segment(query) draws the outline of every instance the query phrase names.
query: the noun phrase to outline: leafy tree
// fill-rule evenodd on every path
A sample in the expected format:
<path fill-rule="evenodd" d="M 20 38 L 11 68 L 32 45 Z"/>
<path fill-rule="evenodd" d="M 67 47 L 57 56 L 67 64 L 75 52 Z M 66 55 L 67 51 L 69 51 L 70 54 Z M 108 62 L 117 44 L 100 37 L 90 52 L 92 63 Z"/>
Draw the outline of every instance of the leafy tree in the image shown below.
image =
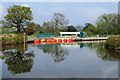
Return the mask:
<path fill-rule="evenodd" d="M 87 31 L 89 31 L 93 33 L 94 34 L 98 34 L 97 27 L 96 27 L 92 25 L 88 27 Z"/>
<path fill-rule="evenodd" d="M 18 32 L 22 32 L 23 31 L 25 26 L 33 19 L 32 14 L 32 10 L 31 12 L 30 7 L 28 7 L 17 5 L 11 5 L 13 6 L 9 6 L 11 7 L 7 9 L 8 14 L 4 17 L 6 21 L 6 23 L 9 23 L 9 27 L 16 27 Z"/>
<path fill-rule="evenodd" d="M 96 23 L 99 31 L 99 34 L 115 34 L 119 33 L 118 28 L 119 30 L 118 25 L 118 15 L 116 14 L 104 14 L 98 18 Z"/>
<path fill-rule="evenodd" d="M 25 31 L 27 35 L 31 35 L 35 32 L 42 32 L 42 27 L 38 24 L 33 23 L 35 22 L 31 22 L 25 29 Z"/>
<path fill-rule="evenodd" d="M 15 28 L 11 28 L 7 27 L 9 26 L 9 23 L 4 21 L 5 20 L 0 20 L 0 33 L 6 33 L 7 31 L 7 33 L 11 32 L 15 32 L 17 30 Z"/>
<path fill-rule="evenodd" d="M 0 27 L 2 27 L 4 23 L 4 21 L 2 20 L 0 20 Z"/>
<path fill-rule="evenodd" d="M 44 22 L 42 26 L 42 31 L 45 33 L 54 33 L 54 29 L 51 23 L 52 22 L 47 21 L 49 22 Z"/>
<path fill-rule="evenodd" d="M 25 31 L 27 35 L 31 35 L 34 34 L 35 31 L 33 27 L 29 27 L 29 26 L 25 28 Z"/>
<path fill-rule="evenodd" d="M 83 31 L 87 31 L 87 30 L 90 26 L 94 26 L 90 23 L 86 23 L 84 29 L 83 27 Z"/>
<path fill-rule="evenodd" d="M 32 21 L 29 25 L 29 27 L 32 27 L 35 31 L 40 32 L 42 32 L 42 27 L 40 25 L 33 22 Z"/>
<path fill-rule="evenodd" d="M 118 28 L 118 34 L 120 34 L 120 12 L 118 15 L 118 25 L 117 30 Z"/>
<path fill-rule="evenodd" d="M 98 30 L 97 27 L 96 27 L 90 23 L 86 23 L 84 29 L 83 27 L 83 31 L 89 31 L 93 34 L 98 34 Z"/>
<path fill-rule="evenodd" d="M 63 29 L 63 27 L 67 26 L 68 22 L 69 23 L 65 16 L 63 14 L 59 13 L 54 13 L 54 15 L 51 21 L 51 23 L 54 29 L 54 33 L 56 33 L 60 30 L 58 29 Z"/>

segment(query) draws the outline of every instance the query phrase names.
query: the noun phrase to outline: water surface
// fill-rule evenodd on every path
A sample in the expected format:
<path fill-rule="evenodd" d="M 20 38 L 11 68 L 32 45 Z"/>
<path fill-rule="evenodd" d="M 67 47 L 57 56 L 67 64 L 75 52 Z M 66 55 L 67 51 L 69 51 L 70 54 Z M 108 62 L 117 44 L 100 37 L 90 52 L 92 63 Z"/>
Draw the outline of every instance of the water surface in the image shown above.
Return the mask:
<path fill-rule="evenodd" d="M 118 78 L 118 62 L 120 55 L 120 54 L 117 53 L 113 51 L 107 50 L 104 47 L 104 42 L 76 42 L 78 43 L 64 44 L 46 44 L 42 45 L 26 44 L 26 46 L 22 45 L 23 44 L 15 45 L 11 45 L 3 46 L 2 52 L 3 50 L 2 61 L 2 77 L 5 78 Z"/>

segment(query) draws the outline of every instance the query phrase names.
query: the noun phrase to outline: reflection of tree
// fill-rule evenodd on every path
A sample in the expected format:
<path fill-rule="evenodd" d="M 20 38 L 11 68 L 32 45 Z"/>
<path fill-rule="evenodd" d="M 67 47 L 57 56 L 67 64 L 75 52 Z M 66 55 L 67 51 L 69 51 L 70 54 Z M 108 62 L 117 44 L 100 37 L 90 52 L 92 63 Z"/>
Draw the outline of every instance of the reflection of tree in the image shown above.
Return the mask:
<path fill-rule="evenodd" d="M 61 47 L 59 46 L 61 45 L 56 44 L 58 45 L 54 45 L 50 44 L 52 45 L 38 45 L 37 47 L 43 50 L 44 54 L 45 53 L 51 54 L 55 62 L 59 62 L 65 59 L 67 57 L 64 57 L 68 55 L 68 51 Z"/>
<path fill-rule="evenodd" d="M 24 45 L 22 44 L 16 44 L 12 45 L 3 45 L 2 47 L 2 51 L 13 49 L 14 49 L 20 52 L 22 51 L 23 52 L 27 49 L 27 43 L 25 46 L 25 50 L 24 49 Z"/>
<path fill-rule="evenodd" d="M 107 49 L 104 47 L 104 44 L 99 44 L 99 46 L 97 48 L 97 56 L 103 60 L 105 61 L 109 60 L 110 61 L 116 61 L 120 60 L 120 54 L 113 50 Z"/>
<path fill-rule="evenodd" d="M 64 49 L 61 47 L 59 46 L 61 45 L 54 45 L 53 48 L 54 49 L 51 54 L 53 57 L 55 62 L 59 62 L 65 59 L 65 56 L 68 55 L 68 52 Z"/>
<path fill-rule="evenodd" d="M 21 48 L 21 49 L 20 48 L 20 46 L 18 50 L 15 49 L 12 49 L 3 51 L 3 57 L 5 60 L 5 62 L 8 66 L 8 70 L 12 72 L 10 73 L 16 74 L 25 73 L 26 72 L 30 72 L 32 68 L 33 64 L 33 59 L 32 59 L 35 55 L 34 56 L 33 51 L 26 53 L 24 53 L 24 51 L 22 47 Z M 22 51 L 18 51 L 20 50 L 21 50 Z"/>
<path fill-rule="evenodd" d="M 104 43 L 98 43 L 100 44 L 96 43 L 88 43 L 87 46 L 91 49 L 92 49 L 96 48 L 97 50 L 97 56 L 103 60 L 105 61 L 109 60 L 110 61 L 116 61 L 120 60 L 120 54 L 115 51 L 107 49 L 104 47 Z"/>
<path fill-rule="evenodd" d="M 95 47 L 96 49 L 99 43 L 87 43 L 87 48 L 88 46 L 90 50 L 93 50 Z"/>

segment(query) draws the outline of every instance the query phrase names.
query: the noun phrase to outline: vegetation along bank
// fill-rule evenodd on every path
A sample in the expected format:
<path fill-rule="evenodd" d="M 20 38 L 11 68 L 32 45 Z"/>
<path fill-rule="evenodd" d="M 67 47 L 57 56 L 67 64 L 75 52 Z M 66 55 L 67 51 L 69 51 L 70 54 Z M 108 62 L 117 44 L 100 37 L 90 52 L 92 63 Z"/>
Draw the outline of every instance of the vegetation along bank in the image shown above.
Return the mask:
<path fill-rule="evenodd" d="M 105 48 L 109 49 L 114 50 L 120 53 L 120 35 L 116 36 L 109 37 L 105 43 Z"/>

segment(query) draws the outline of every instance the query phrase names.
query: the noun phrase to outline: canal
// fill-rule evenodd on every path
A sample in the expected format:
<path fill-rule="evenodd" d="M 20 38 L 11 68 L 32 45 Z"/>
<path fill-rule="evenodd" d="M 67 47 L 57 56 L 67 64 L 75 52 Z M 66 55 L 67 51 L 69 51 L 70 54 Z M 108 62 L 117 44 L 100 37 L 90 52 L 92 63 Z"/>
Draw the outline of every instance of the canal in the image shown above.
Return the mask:
<path fill-rule="evenodd" d="M 34 45 L 33 43 L 31 44 L 27 44 L 24 46 L 23 44 L 15 45 L 7 45 L 2 47 L 3 55 L 1 56 L 2 66 L 2 77 L 5 78 L 118 78 L 118 62 L 120 59 L 120 54 L 117 53 L 111 50 L 108 50 L 104 48 L 104 42 L 91 42 L 87 41 L 89 42 L 78 42 L 63 44 L 44 44 Z"/>

